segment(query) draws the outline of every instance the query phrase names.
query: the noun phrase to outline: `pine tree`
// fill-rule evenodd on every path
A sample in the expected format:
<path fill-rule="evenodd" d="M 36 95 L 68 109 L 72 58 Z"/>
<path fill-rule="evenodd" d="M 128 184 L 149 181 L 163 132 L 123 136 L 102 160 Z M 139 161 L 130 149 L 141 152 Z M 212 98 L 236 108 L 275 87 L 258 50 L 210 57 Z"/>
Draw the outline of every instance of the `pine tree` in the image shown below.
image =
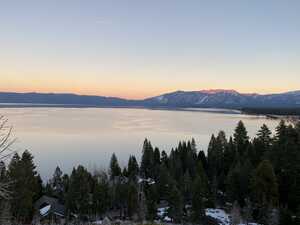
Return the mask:
<path fill-rule="evenodd" d="M 207 159 L 205 155 L 204 151 L 200 150 L 202 151 L 199 151 L 197 158 L 199 162 L 200 160 L 203 166 L 203 168 L 206 174 L 208 174 L 208 164 Z"/>
<path fill-rule="evenodd" d="M 161 156 L 159 148 L 156 147 L 153 154 L 153 159 L 154 159 L 153 163 L 152 174 L 152 178 L 157 182 L 159 178 L 159 174 L 161 162 Z"/>
<path fill-rule="evenodd" d="M 22 222 L 30 221 L 33 215 L 33 205 L 34 201 L 38 199 L 40 194 L 41 189 L 38 174 L 37 176 L 36 168 L 33 162 L 33 156 L 26 150 L 22 155 L 21 159 L 18 154 L 14 155 L 10 163 L 8 172 L 9 178 L 13 183 L 12 188 L 12 196 L 11 203 L 12 213 L 14 217 L 17 221 L 24 221 Z"/>
<path fill-rule="evenodd" d="M 200 177 L 201 176 L 197 176 L 194 181 L 193 183 L 192 192 L 192 208 L 191 219 L 193 222 L 198 224 L 202 222 L 205 215 L 204 207 L 205 185 L 203 181 Z"/>
<path fill-rule="evenodd" d="M 147 209 L 146 215 L 146 219 L 152 221 L 155 219 L 157 211 L 157 202 L 159 197 L 156 185 L 145 186 L 146 203 Z"/>
<path fill-rule="evenodd" d="M 229 171 L 232 166 L 236 161 L 236 149 L 234 144 L 233 141 L 232 137 L 230 137 L 229 141 L 224 151 L 224 163 L 223 161 L 224 167 L 224 172 L 226 176 L 228 175 Z"/>
<path fill-rule="evenodd" d="M 263 124 L 263 125 L 260 129 L 257 134 L 258 139 L 263 143 L 266 148 L 270 147 L 272 139 L 271 136 L 272 132 L 270 130 L 267 126 L 268 125 Z"/>
<path fill-rule="evenodd" d="M 136 182 L 139 172 L 139 166 L 135 157 L 136 156 L 131 156 L 129 157 L 128 166 L 128 178 L 132 181 Z"/>
<path fill-rule="evenodd" d="M 85 215 L 88 215 L 90 211 L 89 211 L 92 206 L 92 202 L 90 197 L 92 193 L 93 180 L 91 175 L 83 166 L 79 165 L 77 168 L 73 168 L 73 170 L 71 174 L 70 179 L 69 187 L 67 195 L 67 208 L 69 212 L 69 213 L 73 213 L 77 214 L 81 217 Z"/>
<path fill-rule="evenodd" d="M 233 140 L 240 157 L 243 157 L 244 154 L 247 149 L 249 141 L 248 133 L 245 127 L 243 122 L 241 121 L 240 120 L 235 130 L 234 136 L 234 140 Z"/>
<path fill-rule="evenodd" d="M 111 204 L 111 198 L 110 194 L 108 176 L 103 172 L 99 173 L 97 173 L 94 177 L 95 183 L 94 181 L 93 196 L 93 205 L 94 211 L 96 215 L 102 215 L 110 208 Z"/>
<path fill-rule="evenodd" d="M 113 180 L 117 177 L 121 176 L 121 169 L 119 165 L 118 160 L 115 154 L 116 153 L 113 153 L 110 161 L 110 179 Z"/>
<path fill-rule="evenodd" d="M 160 198 L 163 199 L 167 199 L 168 194 L 169 192 L 170 186 L 172 182 L 172 179 L 167 167 L 163 164 L 161 164 L 159 171 L 159 176 L 157 184 L 158 184 L 158 189 L 160 194 Z"/>
<path fill-rule="evenodd" d="M 232 202 L 240 200 L 241 193 L 240 182 L 240 175 L 241 165 L 242 164 L 238 163 L 233 167 L 231 168 L 228 174 L 226 182 L 226 190 L 227 196 L 229 201 Z"/>
<path fill-rule="evenodd" d="M 59 167 L 57 166 L 53 175 L 51 182 L 52 189 L 53 191 L 53 195 L 58 198 L 61 202 L 63 201 L 64 193 L 64 187 L 62 179 L 62 174 L 63 174 Z"/>
<path fill-rule="evenodd" d="M 183 181 L 181 186 L 183 190 L 184 203 L 185 202 L 190 202 L 190 201 L 192 198 L 192 180 L 190 175 L 188 171 L 186 171 L 185 175 L 184 173 Z"/>
<path fill-rule="evenodd" d="M 169 205 L 168 214 L 169 217 L 172 218 L 174 223 L 180 223 L 182 219 L 183 211 L 183 200 L 180 192 L 176 186 L 174 184 L 170 192 L 168 200 Z"/>
<path fill-rule="evenodd" d="M 286 124 L 284 120 L 281 120 L 279 124 L 276 128 L 276 137 L 277 141 L 281 142 L 279 143 L 284 143 L 286 139 L 287 135 L 287 128 Z"/>
<path fill-rule="evenodd" d="M 154 164 L 154 154 L 152 146 L 150 142 L 146 139 L 145 139 L 143 147 L 143 151 L 141 165 L 140 171 L 143 178 L 153 178 L 153 171 L 152 171 Z"/>
<path fill-rule="evenodd" d="M 266 160 L 265 160 L 260 163 L 256 169 L 254 174 L 252 186 L 255 199 L 256 202 L 260 212 L 259 211 L 260 218 L 262 222 L 266 222 L 264 217 L 268 214 L 268 210 L 272 209 L 273 210 L 278 204 L 278 186 L 275 174 L 273 170 L 273 168 L 270 162 Z"/>
<path fill-rule="evenodd" d="M 257 134 L 257 137 L 253 140 L 252 145 L 254 153 L 254 157 L 252 157 L 252 162 L 256 165 L 264 159 L 265 159 L 269 156 L 271 148 L 272 142 L 271 133 L 272 135 L 272 133 L 266 125 L 264 124 L 260 129 Z"/>
<path fill-rule="evenodd" d="M 133 183 L 129 183 L 128 185 L 127 202 L 127 206 L 128 216 L 131 218 L 137 212 L 138 204 L 138 192 L 135 184 Z"/>
<path fill-rule="evenodd" d="M 161 161 L 160 151 L 159 148 L 156 147 L 154 151 L 154 157 L 153 155 L 154 159 L 154 163 L 159 165 Z"/>
<path fill-rule="evenodd" d="M 213 134 L 209 143 L 207 154 L 208 168 L 208 174 L 210 181 L 212 181 L 214 177 L 218 176 L 217 175 L 217 153 L 216 151 L 217 147 L 217 143 L 216 139 L 214 135 Z"/>
<path fill-rule="evenodd" d="M 197 147 L 196 142 L 194 138 L 192 138 L 191 143 L 191 151 L 195 154 L 197 154 Z"/>
<path fill-rule="evenodd" d="M 10 204 L 7 198 L 0 197 L 0 224 L 10 225 L 11 219 L 11 213 Z M 4 162 L 0 161 L 0 183 L 2 184 L 6 184 L 8 181 L 7 172 L 6 167 Z M 9 192 L 9 189 L 8 190 Z"/>
<path fill-rule="evenodd" d="M 166 152 L 164 151 L 162 151 L 161 154 L 161 163 L 164 164 L 164 165 L 167 169 L 169 167 L 168 156 Z"/>
<path fill-rule="evenodd" d="M 228 174 L 226 182 L 226 186 L 227 196 L 231 202 L 238 201 L 239 205 L 243 207 L 245 206 L 245 200 L 250 197 L 250 189 L 251 179 L 253 171 L 253 167 L 250 161 L 250 160 L 247 159 L 244 163 L 239 162 L 232 168 Z"/>

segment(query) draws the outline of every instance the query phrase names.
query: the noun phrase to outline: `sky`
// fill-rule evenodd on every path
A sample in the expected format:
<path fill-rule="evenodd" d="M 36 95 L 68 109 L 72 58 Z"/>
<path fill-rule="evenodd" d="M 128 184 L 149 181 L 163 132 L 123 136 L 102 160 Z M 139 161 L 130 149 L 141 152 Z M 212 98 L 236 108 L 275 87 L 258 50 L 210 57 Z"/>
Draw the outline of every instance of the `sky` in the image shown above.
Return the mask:
<path fill-rule="evenodd" d="M 139 99 L 177 90 L 230 89 L 248 93 L 266 93 L 281 92 L 300 89 L 300 1 L 296 0 L 218 0 L 90 0 L 9 0 L 0 0 L 0 91 L 31 92 L 56 92 L 100 95 Z"/>

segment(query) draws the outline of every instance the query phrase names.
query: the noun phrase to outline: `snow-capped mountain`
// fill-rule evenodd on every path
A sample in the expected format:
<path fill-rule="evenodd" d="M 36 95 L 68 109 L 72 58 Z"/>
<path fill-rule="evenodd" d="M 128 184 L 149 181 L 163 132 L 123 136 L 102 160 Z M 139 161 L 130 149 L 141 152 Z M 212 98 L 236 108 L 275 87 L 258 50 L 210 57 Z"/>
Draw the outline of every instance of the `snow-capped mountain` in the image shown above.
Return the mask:
<path fill-rule="evenodd" d="M 170 93 L 147 99 L 144 101 L 146 105 L 154 106 L 179 107 L 205 107 L 228 108 L 233 108 L 256 107 L 300 107 L 300 91 L 288 92 L 280 94 L 270 94 L 266 95 L 254 94 L 246 94 L 240 93 L 234 90 L 219 90 L 212 90 L 192 91 L 188 92 L 184 91 L 178 91 Z"/>
<path fill-rule="evenodd" d="M 278 94 L 270 94 L 266 95 L 256 94 L 248 94 L 240 93 L 234 90 L 226 90 L 219 89 L 215 90 L 187 91 L 178 91 L 142 100 L 130 100 L 118 98 L 98 96 L 88 96 L 69 94 L 61 94 L 21 93 L 14 93 L 0 92 L 0 105 L 13 103 L 14 104 L 35 104 L 39 105 L 44 104 L 53 104 L 65 106 L 72 105 L 86 107 L 84 106 L 105 107 L 179 107 L 186 108 L 184 107 L 221 108 L 236 109 L 256 107 L 259 108 L 282 108 L 286 107 L 295 108 L 300 108 L 300 91 L 295 91 Z"/>

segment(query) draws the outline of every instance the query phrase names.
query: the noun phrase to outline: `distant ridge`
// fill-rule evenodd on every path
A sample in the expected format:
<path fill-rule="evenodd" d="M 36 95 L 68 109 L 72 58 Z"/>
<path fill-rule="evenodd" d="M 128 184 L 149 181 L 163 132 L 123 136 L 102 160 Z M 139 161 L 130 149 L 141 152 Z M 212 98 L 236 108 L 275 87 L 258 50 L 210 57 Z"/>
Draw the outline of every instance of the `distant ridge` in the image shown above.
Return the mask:
<path fill-rule="evenodd" d="M 300 91 L 293 91 L 276 94 L 246 94 L 240 93 L 234 90 L 212 89 L 211 90 L 191 91 L 177 91 L 141 100 L 132 100 L 114 97 L 97 96 L 89 95 L 80 95 L 64 93 L 57 94 L 55 93 L 37 93 L 33 92 L 29 93 L 0 92 L 0 104 L 16 104 L 55 105 L 76 106 L 89 107 L 87 106 L 96 107 L 168 107 L 172 108 L 177 107 L 186 108 L 190 107 L 201 108 L 226 108 L 230 109 L 255 108 L 261 108 L 270 107 L 277 108 L 281 107 L 296 108 L 300 108 Z"/>
<path fill-rule="evenodd" d="M 58 94 L 52 93 L 37 93 L 33 92 L 29 93 L 24 93 L 4 92 L 0 92 L 0 103 L 5 104 L 5 103 L 9 104 L 13 103 L 18 104 L 45 104 L 66 105 L 70 105 L 93 106 L 126 106 L 129 104 L 133 104 L 134 101 L 119 98 L 111 97 L 98 96 L 88 95 L 81 95 L 65 93 Z"/>

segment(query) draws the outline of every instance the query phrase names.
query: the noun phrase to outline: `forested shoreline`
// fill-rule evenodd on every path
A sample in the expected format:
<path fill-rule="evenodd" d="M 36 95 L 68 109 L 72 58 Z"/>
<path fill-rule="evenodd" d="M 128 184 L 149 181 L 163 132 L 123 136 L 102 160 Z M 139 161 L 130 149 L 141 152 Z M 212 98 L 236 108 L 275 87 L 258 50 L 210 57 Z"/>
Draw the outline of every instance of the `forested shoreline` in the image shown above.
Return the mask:
<path fill-rule="evenodd" d="M 242 110 L 241 111 L 247 114 L 264 115 L 271 116 L 269 117 L 275 116 L 273 117 L 279 116 L 294 117 L 299 118 L 300 116 L 300 108 L 298 107 L 292 107 L 286 108 L 274 107 L 270 108 L 266 107 L 249 107 L 247 108 L 242 108 Z"/>
<path fill-rule="evenodd" d="M 14 154 L 10 160 L 0 162 L 0 183 L 9 184 L 9 198 L 0 199 L 1 214 L 0 219 L 6 223 L 15 222 L 26 224 L 31 222 L 35 216 L 34 203 L 43 195 L 55 198 L 66 207 L 66 221 L 94 221 L 102 219 L 110 212 L 117 212 L 119 219 L 138 221 L 155 221 L 161 219 L 157 212 L 159 206 L 162 202 L 167 203 L 166 217 L 174 223 L 214 224 L 205 213 L 206 208 L 222 208 L 231 214 L 231 224 L 254 222 L 262 224 L 272 224 L 293 225 L 299 224 L 300 216 L 300 122 L 295 125 L 281 121 L 277 127 L 274 136 L 266 125 L 262 125 L 254 138 L 250 139 L 244 125 L 241 120 L 235 129 L 233 136 L 229 137 L 222 131 L 212 136 L 206 153 L 198 148 L 194 139 L 179 142 L 177 147 L 167 152 L 153 146 L 150 140 L 145 139 L 142 150 L 142 157 L 139 163 L 134 155 L 129 157 L 128 164 L 121 169 L 116 155 L 112 154 L 108 171 L 88 171 L 83 165 L 76 166 L 70 174 L 65 174 L 57 167 L 52 178 L 43 182 L 33 161 L 33 155 L 28 151 Z"/>

